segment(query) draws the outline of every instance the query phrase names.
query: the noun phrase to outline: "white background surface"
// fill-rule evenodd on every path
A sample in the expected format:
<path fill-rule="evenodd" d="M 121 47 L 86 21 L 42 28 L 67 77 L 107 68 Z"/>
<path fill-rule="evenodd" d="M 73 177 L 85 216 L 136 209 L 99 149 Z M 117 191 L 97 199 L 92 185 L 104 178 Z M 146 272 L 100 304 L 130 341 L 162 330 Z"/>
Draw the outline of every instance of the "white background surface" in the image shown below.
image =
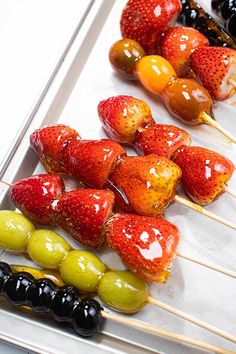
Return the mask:
<path fill-rule="evenodd" d="M 0 0 L 0 41 L 1 45 L 0 68 L 0 120 L 1 124 L 0 135 L 1 146 L 0 151 L 0 161 L 2 160 L 31 108 L 48 80 L 87 7 L 91 0 Z"/>

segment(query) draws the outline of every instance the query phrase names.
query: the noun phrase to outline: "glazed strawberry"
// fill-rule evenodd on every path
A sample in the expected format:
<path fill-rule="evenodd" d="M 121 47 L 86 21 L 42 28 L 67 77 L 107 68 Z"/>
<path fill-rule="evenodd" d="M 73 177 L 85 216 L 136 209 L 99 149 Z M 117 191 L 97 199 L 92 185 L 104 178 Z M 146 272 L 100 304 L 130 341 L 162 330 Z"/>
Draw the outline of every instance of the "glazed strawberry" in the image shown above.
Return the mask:
<path fill-rule="evenodd" d="M 154 154 L 166 157 L 170 159 L 175 152 L 183 145 L 191 145 L 191 138 L 189 134 L 185 131 L 175 126 L 154 124 L 148 124 L 145 128 L 140 128 L 137 133 L 135 140 L 135 148 L 137 152 L 141 155 L 145 155 Z"/>
<path fill-rule="evenodd" d="M 189 147 L 184 146 L 177 151 L 174 161 L 182 170 L 182 184 L 186 192 L 191 199 L 198 204 L 203 205 L 207 205 L 213 201 L 224 192 L 224 188 L 234 172 L 234 165 L 230 160 L 215 152 L 204 148 L 195 146 Z"/>
<path fill-rule="evenodd" d="M 162 34 L 169 26 L 174 24 L 180 13 L 182 8 L 180 0 L 129 0 L 126 5 L 122 13 L 120 23 L 121 32 L 123 37 L 135 40 L 142 46 L 147 53 L 156 53 L 159 40 Z"/>
<path fill-rule="evenodd" d="M 86 246 L 94 248 L 100 248 L 104 242 L 104 237 L 102 234 L 103 225 L 111 214 L 114 201 L 114 196 L 111 191 L 90 189 L 83 189 L 81 190 L 76 190 L 65 193 L 59 201 L 57 210 L 59 216 L 57 223 L 74 237 L 74 239 Z"/>
<path fill-rule="evenodd" d="M 10 192 L 11 199 L 15 206 L 26 216 L 35 222 L 39 224 L 48 225 L 54 223 L 56 215 L 55 209 L 59 198 L 64 191 L 64 184 L 61 178 L 56 175 L 41 174 L 35 176 L 23 179 L 15 184 L 11 187 Z"/>
<path fill-rule="evenodd" d="M 148 122 L 154 122 L 151 114 L 150 107 L 143 101 L 138 99 L 131 96 L 122 95 L 109 98 L 100 102 L 98 106 L 98 112 L 100 119 L 107 134 L 110 138 L 119 142 L 124 143 L 132 143 L 135 135 L 138 128 Z"/>
<path fill-rule="evenodd" d="M 107 223 L 105 229 L 106 238 L 109 246 L 116 252 L 117 252 L 128 269 L 137 274 L 137 276 L 148 282 L 162 282 L 166 281 L 170 273 L 171 264 L 176 251 L 180 236 L 177 227 L 165 220 L 149 217 L 142 217 L 137 215 L 127 214 L 115 214 Z"/>
<path fill-rule="evenodd" d="M 49 125 L 35 131 L 31 134 L 30 139 L 30 143 L 32 147 L 38 156 L 41 162 L 44 166 L 47 171 L 51 173 L 58 173 L 65 172 L 64 168 L 61 165 L 60 158 L 61 152 L 65 144 L 69 141 L 73 139 L 80 139 L 79 134 L 74 130 L 69 127 L 62 124 L 55 125 Z"/>
<path fill-rule="evenodd" d="M 72 140 L 63 150 L 61 156 L 61 160 L 65 169 L 70 172 L 71 175 L 86 184 L 96 188 L 103 188 L 108 178 L 114 162 L 120 157 L 127 154 L 120 144 L 111 140 L 104 139 L 102 140 Z"/>
<path fill-rule="evenodd" d="M 135 212 L 142 215 L 158 217 L 163 215 L 164 209 L 174 198 L 176 186 L 181 178 L 181 170 L 176 164 L 164 157 L 160 157 L 155 155 L 148 155 L 150 156 L 126 157 L 119 161 L 109 179 L 110 183 L 115 186 L 116 198 L 119 208 L 128 212 Z"/>
<path fill-rule="evenodd" d="M 203 86 L 208 90 L 214 100 L 224 100 L 230 97 L 235 91 L 235 87 L 230 83 L 230 79 L 236 79 L 236 51 L 229 48 L 217 47 L 203 47 L 195 50 L 191 57 L 191 68 L 199 78 L 201 81 Z"/>
<path fill-rule="evenodd" d="M 207 38 L 197 30 L 190 27 L 173 27 L 166 31 L 163 36 L 161 40 L 160 48 L 162 56 L 170 62 L 174 68 L 178 76 L 183 77 L 191 75 L 190 61 L 190 57 L 193 52 L 197 48 L 210 45 Z"/>

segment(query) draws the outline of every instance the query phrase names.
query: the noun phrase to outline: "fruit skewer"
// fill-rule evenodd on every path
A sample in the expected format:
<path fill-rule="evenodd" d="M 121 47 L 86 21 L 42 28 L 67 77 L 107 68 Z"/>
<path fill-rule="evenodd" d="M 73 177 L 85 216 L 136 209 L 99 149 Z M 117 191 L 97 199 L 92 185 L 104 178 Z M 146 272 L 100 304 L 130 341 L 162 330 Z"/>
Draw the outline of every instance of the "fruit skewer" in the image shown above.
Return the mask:
<path fill-rule="evenodd" d="M 98 301 L 87 297 L 81 300 L 78 292 L 71 286 L 58 287 L 53 281 L 46 278 L 35 279 L 30 272 L 21 271 L 16 273 L 7 263 L 0 262 L 0 291 L 2 296 L 13 305 L 18 306 L 25 306 L 29 307 L 36 312 L 40 312 L 51 315 L 55 321 L 66 322 L 73 326 L 74 330 L 79 336 L 86 337 L 93 335 L 97 330 L 102 319 L 111 320 L 135 328 L 140 329 L 154 333 L 160 336 L 181 343 L 185 343 L 203 349 L 222 354 L 232 354 L 232 351 L 225 349 L 193 339 L 134 320 L 128 319 L 103 310 Z M 32 272 L 39 272 L 41 271 L 31 268 L 27 269 Z M 18 269 L 22 267 L 17 266 Z"/>
<path fill-rule="evenodd" d="M 176 118 L 189 125 L 196 125 L 207 124 L 218 131 L 231 142 L 236 143 L 236 137 L 235 137 L 212 118 L 211 114 L 213 107 L 213 101 L 208 91 L 197 82 L 191 79 L 177 78 L 173 68 L 165 59 L 157 55 L 152 56 L 145 56 L 138 61 L 135 67 L 135 72 L 138 79 L 147 90 L 157 95 L 161 96 L 165 105 L 170 113 Z"/>
<path fill-rule="evenodd" d="M 61 277 L 66 284 L 74 286 L 80 291 L 88 293 L 92 293 L 97 292 L 101 300 L 113 309 L 126 313 L 133 313 L 137 312 L 149 303 L 154 305 L 188 321 L 189 321 L 211 332 L 235 343 L 236 343 L 236 337 L 235 337 L 184 312 L 176 309 L 156 299 L 149 295 L 147 284 L 129 271 L 109 271 L 105 264 L 97 257 L 89 252 L 78 250 L 70 250 L 70 246 L 62 237 L 50 230 L 37 230 L 32 233 L 26 243 L 25 242 L 30 231 L 29 224 L 28 220 L 21 216 L 22 221 L 21 225 L 26 223 L 24 233 L 18 234 L 18 240 L 22 245 L 22 251 L 25 250 L 36 263 L 43 267 L 48 266 L 50 261 L 50 268 L 59 270 Z M 110 242 L 117 230 L 117 226 L 114 232 L 108 231 Z M 10 246 L 12 242 L 4 238 L 5 245 L 9 244 L 8 250 L 11 250 Z M 6 224 L 9 230 L 12 226 Z"/>
<path fill-rule="evenodd" d="M 54 223 L 58 224 L 73 236 L 74 239 L 84 245 L 96 248 L 100 248 L 106 240 L 104 227 L 111 218 L 112 223 L 119 225 L 119 217 L 113 218 L 112 213 L 113 200 L 112 194 L 105 191 L 89 190 L 83 190 L 67 192 L 64 196 L 58 195 L 53 195 L 45 201 L 45 192 L 46 188 L 64 190 L 64 186 L 61 179 L 57 176 L 44 174 L 31 177 L 18 182 L 16 185 L 17 194 L 12 186 L 14 196 L 18 195 L 14 201 L 17 207 L 34 221 L 40 224 L 49 225 Z M 135 247 L 139 240 L 139 235 L 135 242 L 134 236 L 138 229 L 135 225 L 136 219 L 141 226 L 140 235 L 148 230 L 150 225 L 154 228 L 159 229 L 158 234 L 162 236 L 163 240 L 173 240 L 174 234 L 177 242 L 179 236 L 177 228 L 163 219 L 149 218 L 129 214 L 123 218 L 134 228 L 133 238 Z M 139 275 L 146 280 L 153 281 L 166 280 L 160 276 L 159 262 L 164 264 L 160 271 L 168 270 L 168 264 L 161 262 L 162 257 L 158 257 L 154 268 L 148 267 L 153 269 L 154 275 L 149 275 L 148 269 L 144 269 L 142 265 L 143 260 L 146 265 L 145 258 L 140 261 Z M 177 253 L 177 255 L 193 262 L 235 278 L 236 273 L 226 269 L 189 256 Z M 23 246 L 13 238 L 12 245 L 13 249 L 18 250 Z M 120 254 L 120 258 L 124 258 L 126 248 L 131 245 L 130 241 L 128 246 L 121 250 L 113 249 Z M 156 240 L 151 230 L 150 237 L 150 242 Z M 173 253 L 169 254 L 169 265 L 174 253 L 174 248 Z M 57 185 L 53 187 L 49 181 L 55 181 Z M 4 211 L 0 215 L 4 225 Z M 131 262 L 126 262 L 127 268 L 132 267 Z M 8 248 L 9 244 L 0 244 L 4 248 Z M 50 207 L 57 204 L 57 211 Z M 169 241 L 168 242 L 168 249 L 173 249 Z M 123 228 L 116 233 L 122 235 Z M 163 255 L 165 255 L 165 244 L 163 244 Z M 61 188 L 57 188 L 59 180 Z M 97 212 L 100 204 L 101 211 Z M 114 242 L 109 245 L 113 248 Z M 134 263 L 137 264 L 138 256 Z M 4 229 L 1 230 L 2 234 L 4 234 Z M 47 215 L 47 220 L 45 220 L 45 215 Z M 122 215 L 120 221 L 122 225 Z"/>
<path fill-rule="evenodd" d="M 161 54 L 174 68 L 179 77 L 197 77 L 201 82 L 202 86 L 207 89 L 213 99 L 220 101 L 225 100 L 232 96 L 236 90 L 236 51 L 229 48 L 217 47 L 209 47 L 207 40 L 200 32 L 190 27 L 175 27 L 166 31 L 162 38 L 160 45 L 160 50 Z M 122 65 L 122 61 L 120 60 L 119 64 Z"/>
<path fill-rule="evenodd" d="M 235 230 L 236 230 L 236 225 L 233 223 L 208 211 L 202 207 L 183 198 L 177 195 L 175 189 L 181 177 L 181 169 L 175 164 L 166 158 L 152 155 L 148 156 L 130 157 L 126 156 L 125 151 L 118 148 L 119 144 L 111 140 L 98 140 L 100 141 L 79 140 L 76 135 L 75 139 L 66 140 L 63 133 L 71 128 L 63 125 L 52 125 L 37 130 L 31 134 L 31 145 L 35 151 L 48 172 L 66 173 L 77 178 L 81 182 L 94 187 L 101 188 L 108 186 L 113 189 L 116 195 L 116 201 L 120 209 L 126 212 L 134 212 L 146 216 L 160 217 L 170 202 L 174 200 L 202 214 Z M 146 111 L 146 105 L 142 117 L 138 116 L 133 128 L 136 133 L 136 127 L 146 122 L 153 121 L 149 111 Z M 14 204 L 19 207 L 20 203 L 18 203 L 16 198 L 12 195 Z M 64 137 L 61 142 L 60 136 Z"/>
<path fill-rule="evenodd" d="M 210 150 L 199 147 L 190 147 L 191 141 L 190 135 L 185 131 L 174 126 L 156 124 L 153 119 L 148 122 L 145 121 L 142 106 L 149 110 L 151 117 L 151 111 L 149 106 L 143 101 L 131 96 L 115 96 L 102 101 L 98 106 L 98 115 L 105 131 L 109 138 L 113 139 L 122 144 L 129 143 L 136 151 L 140 155 L 147 155 L 156 154 L 173 160 L 182 169 L 182 184 L 186 192 L 193 201 L 200 205 L 207 205 L 213 201 L 224 192 L 228 193 L 235 198 L 236 194 L 234 191 L 227 187 L 227 185 L 235 169 L 232 163 L 222 155 Z M 208 175 L 205 174 L 208 170 Z"/>
<path fill-rule="evenodd" d="M 236 137 L 234 136 L 224 128 L 211 117 L 211 113 L 213 109 L 213 102 L 209 92 L 195 80 L 187 78 L 178 78 L 172 65 L 164 58 L 158 55 L 140 56 L 128 59 L 136 64 L 131 66 L 134 70 L 135 75 L 145 88 L 150 92 L 161 97 L 168 111 L 176 118 L 186 124 L 194 126 L 199 125 L 206 124 L 217 130 L 219 132 L 230 142 L 236 143 Z M 121 54 L 115 52 L 120 49 L 120 40 L 111 46 L 113 52 L 109 54 L 110 57 L 121 56 Z M 120 70 L 128 70 L 122 59 L 126 60 L 126 56 L 119 61 Z M 233 86 L 228 85 L 232 92 Z M 132 57 L 132 50 L 130 49 L 129 51 Z M 129 39 L 126 39 L 125 42 L 129 43 Z M 128 49 L 122 48 L 123 51 Z M 116 69 L 118 67 L 113 65 Z M 219 86 L 217 86 L 218 91 Z"/>
<path fill-rule="evenodd" d="M 227 1 L 219 0 L 212 0 L 211 3 L 212 10 L 219 16 L 223 19 L 225 23 L 225 27 L 229 34 L 235 39 L 236 39 L 236 2 L 233 0 L 225 0 Z"/>
<path fill-rule="evenodd" d="M 181 0 L 182 6 L 182 11 L 180 15 L 179 20 L 185 25 L 195 28 L 206 36 L 209 40 L 211 45 L 216 46 L 228 47 L 236 50 L 236 44 L 234 40 L 227 34 L 223 27 L 216 22 L 202 7 L 193 0 Z"/>

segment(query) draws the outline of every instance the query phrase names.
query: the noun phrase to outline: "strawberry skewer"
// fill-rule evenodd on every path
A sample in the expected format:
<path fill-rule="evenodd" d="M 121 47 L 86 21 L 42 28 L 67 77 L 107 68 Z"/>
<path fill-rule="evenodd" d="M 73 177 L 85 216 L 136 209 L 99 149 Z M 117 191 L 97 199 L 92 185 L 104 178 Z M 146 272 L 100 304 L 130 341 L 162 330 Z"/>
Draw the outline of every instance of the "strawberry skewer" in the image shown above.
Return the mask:
<path fill-rule="evenodd" d="M 66 166 L 67 173 L 72 175 L 84 183 L 91 185 L 91 174 L 93 178 L 93 187 L 101 188 L 100 177 L 102 174 L 105 186 L 107 182 L 109 187 L 116 186 L 113 189 L 116 195 L 116 201 L 121 210 L 132 212 L 136 212 L 142 215 L 158 217 L 163 215 L 165 207 L 175 199 L 178 202 L 193 209 L 199 213 L 203 214 L 235 230 L 236 230 L 236 225 L 204 209 L 200 206 L 184 199 L 180 197 L 176 196 L 176 187 L 181 176 L 181 171 L 179 167 L 168 159 L 156 156 L 142 157 L 127 157 L 122 151 L 120 156 L 119 152 L 115 159 L 112 153 L 107 154 L 107 151 L 103 147 L 95 152 L 91 147 L 93 142 L 89 141 L 84 141 L 85 144 L 89 144 L 90 149 L 80 149 L 81 141 L 74 140 L 70 141 L 63 147 L 58 156 L 53 156 L 50 149 L 44 150 L 43 139 L 41 144 L 35 145 L 35 134 L 38 142 L 40 138 L 41 130 L 44 137 L 47 131 L 50 139 L 52 135 L 53 126 L 47 126 L 38 130 L 31 134 L 31 145 L 39 156 L 43 156 L 40 161 L 44 162 L 45 159 L 57 158 L 58 164 L 60 163 L 64 170 Z M 131 127 L 131 131 L 136 131 L 136 125 L 132 123 Z M 84 161 L 87 161 L 86 170 L 86 175 L 84 172 Z M 119 144 L 110 140 L 109 139 L 108 144 Z M 83 162 L 83 167 L 81 170 L 79 161 Z M 95 169 L 97 171 L 97 175 L 92 174 Z M 56 140 L 56 135 L 52 138 Z M 97 142 L 97 146 L 101 147 Z"/>
<path fill-rule="evenodd" d="M 72 192 L 72 196 L 76 193 L 76 197 L 70 198 L 71 193 L 65 193 L 70 202 L 75 205 L 70 208 L 70 217 L 67 213 L 67 206 L 59 201 L 60 208 L 57 209 L 58 217 L 54 214 L 55 223 L 58 223 L 78 241 L 84 245 L 99 249 L 107 237 L 105 237 L 104 229 L 105 221 L 112 220 L 110 224 L 119 224 L 119 219 L 117 215 L 114 219 L 110 211 L 110 219 L 106 213 L 105 214 L 106 218 L 99 219 L 99 213 L 96 220 L 94 217 L 94 210 L 88 199 L 91 197 L 89 190 L 84 190 L 85 193 L 81 193 Z M 13 202 L 19 209 L 33 220 L 41 224 L 45 224 L 45 220 L 41 218 L 42 210 L 46 210 L 50 214 L 50 210 L 47 204 L 40 198 L 37 192 L 31 190 L 31 197 L 37 206 L 38 210 L 34 208 L 34 203 L 33 201 L 30 206 L 28 199 L 27 194 L 13 198 Z M 236 273 L 232 271 L 206 262 L 178 252 L 175 252 L 177 256 L 186 259 L 234 278 L 236 278 Z M 146 218 L 139 216 L 131 216 L 128 214 L 124 219 L 129 220 L 130 228 L 133 223 L 133 233 L 135 236 L 135 220 L 138 219 L 138 225 L 142 225 L 142 231 L 147 231 L 147 228 L 150 223 L 145 225 L 148 221 L 152 222 L 152 228 L 157 227 L 158 223 L 157 219 Z M 149 269 L 154 269 L 155 279 L 158 280 L 162 281 L 169 275 L 168 267 L 162 268 L 163 269 L 167 269 L 160 275 L 159 257 L 156 264 L 149 260 Z M 169 233 L 178 235 L 176 228 L 168 222 L 160 220 L 164 227 Z M 150 274 L 148 277 L 148 272 L 141 266 L 140 268 L 141 272 L 139 275 L 149 281 L 154 279 Z M 78 197 L 82 203 L 86 205 L 86 214 L 81 210 L 80 203 L 76 201 Z M 123 253 L 119 253 L 122 259 L 124 259 L 126 253 L 127 247 L 122 247 Z M 48 183 L 47 175 L 40 175 L 36 178 L 43 180 L 45 177 L 45 182 Z M 19 185 L 27 184 L 27 178 L 22 181 L 19 181 Z M 126 263 L 129 269 L 135 269 L 130 262 Z M 118 231 L 112 237 L 113 240 L 120 236 Z M 9 248 L 9 244 L 1 243 L 1 247 Z M 28 179 L 32 187 L 32 181 L 34 181 L 36 176 Z M 14 189 L 14 186 L 7 182 L 6 185 Z M 51 203 L 58 204 L 58 200 L 54 199 Z M 74 213 L 74 208 L 78 209 L 79 213 Z M 109 207 L 106 210 L 110 209 L 109 198 L 107 203 Z M 113 249 L 114 243 L 111 241 L 110 245 Z M 138 257 L 135 261 L 135 266 L 137 266 Z M 96 200 L 96 209 L 98 205 L 98 200 Z M 18 250 L 17 246 L 14 246 L 14 250 Z M 98 197 L 96 190 L 94 196 Z M 40 209 L 41 215 L 37 214 Z M 175 254 L 172 253 L 169 259 Z M 33 209 L 35 213 L 31 213 Z M 94 226 L 90 226 L 92 222 Z M 142 265 L 142 261 L 141 259 L 140 265 Z M 88 239 L 88 232 L 90 236 Z M 129 247 L 131 244 L 129 241 Z M 169 249 L 171 248 L 169 244 Z"/>
<path fill-rule="evenodd" d="M 108 136 L 122 143 L 128 143 L 141 155 L 158 154 L 156 155 L 167 157 L 177 163 L 183 172 L 182 183 L 185 187 L 189 184 L 188 190 L 204 189 L 204 191 L 187 193 L 197 204 L 204 205 L 208 204 L 224 191 L 234 196 L 236 194 L 228 188 L 227 184 L 233 174 L 234 168 L 233 164 L 223 156 L 212 151 L 206 149 L 194 147 L 188 147 L 191 143 L 191 137 L 185 131 L 174 126 L 156 124 L 153 119 L 148 122 L 141 122 L 142 110 L 138 110 L 140 106 L 146 104 L 142 101 L 129 96 L 116 96 L 100 102 L 98 106 L 98 113 L 103 126 Z M 136 122 L 136 124 L 131 125 L 131 122 Z M 151 118 L 151 112 L 149 107 L 149 113 Z M 206 169 L 209 173 L 206 177 Z M 125 123 L 128 128 L 124 129 Z M 195 170 L 199 171 L 193 175 Z M 122 114 L 125 110 L 126 114 Z M 218 167 L 221 166 L 221 171 Z M 195 182 L 195 187 L 192 186 Z M 186 172 L 188 174 L 185 178 Z"/>

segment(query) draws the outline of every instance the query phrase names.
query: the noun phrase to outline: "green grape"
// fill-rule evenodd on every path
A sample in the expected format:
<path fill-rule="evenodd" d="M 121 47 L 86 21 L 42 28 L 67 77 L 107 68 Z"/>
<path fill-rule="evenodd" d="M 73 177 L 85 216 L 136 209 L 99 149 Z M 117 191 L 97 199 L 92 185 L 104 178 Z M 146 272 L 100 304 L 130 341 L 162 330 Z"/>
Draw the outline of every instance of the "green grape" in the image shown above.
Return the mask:
<path fill-rule="evenodd" d="M 89 252 L 80 250 L 74 250 L 69 253 L 63 260 L 60 266 L 60 273 L 62 278 L 66 284 L 72 285 L 82 291 L 87 292 L 96 292 L 98 285 L 100 279 L 107 270 L 106 265 L 96 256 Z"/>
<path fill-rule="evenodd" d="M 99 283 L 98 290 L 98 294 L 101 300 L 106 304 L 115 310 L 120 311 L 126 313 L 133 313 L 137 312 L 144 307 L 147 302 L 148 294 L 148 288 L 145 282 L 140 279 L 135 275 L 128 271 L 109 271 L 102 277 Z"/>
<path fill-rule="evenodd" d="M 34 230 L 34 226 L 27 218 L 20 214 L 12 211 L 6 210 L 0 210 L 0 247 L 12 251 L 25 251 L 26 244 L 30 235 Z"/>
<path fill-rule="evenodd" d="M 53 231 L 49 230 L 37 230 L 32 233 L 29 239 L 26 248 L 29 255 L 34 262 L 45 268 L 53 269 L 57 269 L 60 263 L 70 250 L 70 245 L 59 235 Z"/>

